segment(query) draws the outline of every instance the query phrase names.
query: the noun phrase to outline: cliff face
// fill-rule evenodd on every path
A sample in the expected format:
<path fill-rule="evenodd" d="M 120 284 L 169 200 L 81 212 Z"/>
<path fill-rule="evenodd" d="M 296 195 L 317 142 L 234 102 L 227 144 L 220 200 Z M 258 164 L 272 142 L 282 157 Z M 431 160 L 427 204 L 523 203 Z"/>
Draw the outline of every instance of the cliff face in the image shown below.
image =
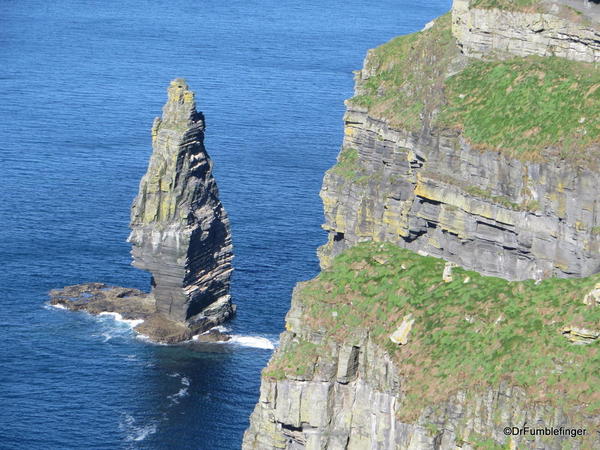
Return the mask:
<path fill-rule="evenodd" d="M 556 2 L 517 1 L 455 1 L 452 17 L 446 15 L 422 32 L 398 38 L 369 53 L 356 79 L 355 97 L 347 102 L 344 140 L 337 164 L 325 174 L 322 191 L 328 242 L 318 251 L 323 271 L 316 279 L 296 286 L 281 343 L 263 374 L 260 397 L 244 439 L 244 449 L 355 449 L 598 448 L 600 415 L 597 345 L 600 341 L 600 284 L 596 273 L 600 270 L 599 129 L 600 80 L 595 63 L 598 57 L 597 24 L 573 21 Z M 505 435 L 504 427 L 528 428 L 585 429 L 585 435 Z M 526 9 L 492 9 L 489 5 L 527 4 Z"/>
<path fill-rule="evenodd" d="M 600 439 L 594 431 L 600 423 L 597 387 L 599 383 L 594 345 L 576 346 L 566 336 L 567 324 L 576 323 L 583 327 L 599 327 L 600 308 L 582 301 L 597 290 L 598 274 L 575 285 L 571 280 L 547 280 L 538 284 L 530 281 L 518 283 L 485 277 L 456 268 L 448 275 L 443 261 L 417 255 L 387 244 L 369 243 L 350 248 L 316 279 L 296 286 L 280 345 L 263 374 L 260 397 L 244 439 L 244 449 L 464 449 L 495 448 L 592 449 L 600 445 Z M 526 424 L 529 428 L 586 429 L 585 436 L 505 435 L 505 427 L 522 429 Z M 403 330 L 401 339 L 392 344 L 393 329 Z M 523 332 L 535 328 L 534 335 Z"/>
<path fill-rule="evenodd" d="M 365 110 L 350 106 L 345 116 L 344 152 L 356 148 L 356 173 L 349 174 L 334 168 L 325 175 L 321 195 L 324 205 L 326 222 L 324 227 L 329 233 L 329 241 L 319 252 L 323 266 L 327 267 L 333 257 L 345 249 L 365 240 L 389 241 L 410 249 L 441 257 L 465 267 L 487 274 L 513 279 L 540 278 L 551 276 L 585 276 L 600 270 L 600 208 L 597 192 L 600 176 L 597 172 L 560 162 L 540 163 L 512 159 L 499 152 L 484 152 L 474 149 L 457 133 L 450 131 L 427 133 L 412 133 L 392 128 L 382 120 L 370 117 Z"/>
<path fill-rule="evenodd" d="M 584 6 L 582 2 L 552 2 L 542 3 L 532 11 L 516 11 L 471 7 L 473 3 L 486 3 L 470 0 L 455 0 L 453 6 L 453 33 L 466 56 L 481 58 L 540 55 L 541 56 L 556 56 L 572 60 L 596 63 L 600 61 L 600 29 L 594 19 L 600 12 L 600 6 L 593 4 Z M 593 15 L 589 17 L 565 5 L 575 4 L 585 12 Z"/>
<path fill-rule="evenodd" d="M 204 116 L 196 111 L 194 95 L 184 80 L 178 79 L 172 82 L 168 89 L 168 100 L 163 109 L 163 117 L 155 119 L 152 129 L 153 151 L 147 171 L 140 183 L 139 193 L 132 206 L 130 243 L 135 266 L 152 273 L 152 292 L 156 300 L 156 310 L 174 320 L 204 327 L 206 313 L 215 308 L 231 310 L 229 293 L 232 253 L 229 219 L 218 197 L 218 190 L 211 172 L 211 162 L 204 147 Z"/>

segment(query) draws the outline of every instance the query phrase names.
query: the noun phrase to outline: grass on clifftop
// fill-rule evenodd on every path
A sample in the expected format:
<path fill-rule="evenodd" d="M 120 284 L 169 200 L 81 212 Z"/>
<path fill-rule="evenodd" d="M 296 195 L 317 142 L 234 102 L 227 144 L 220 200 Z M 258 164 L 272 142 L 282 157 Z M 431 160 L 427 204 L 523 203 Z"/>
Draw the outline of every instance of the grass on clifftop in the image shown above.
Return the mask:
<path fill-rule="evenodd" d="M 440 105 L 444 77 L 451 60 L 459 52 L 451 33 L 451 17 L 449 13 L 436 19 L 435 25 L 428 30 L 398 37 L 385 44 L 370 51 L 363 73 L 372 74 L 364 81 L 359 83 L 360 94 L 350 99 L 350 103 L 368 108 L 371 114 L 388 119 L 392 125 L 398 125 L 407 130 L 416 131 L 421 128 L 423 119 L 429 116 L 433 110 L 437 109 Z"/>
<path fill-rule="evenodd" d="M 446 87 L 447 105 L 440 117 L 439 124 L 447 126 L 453 126 L 463 130 L 464 136 L 479 148 L 503 150 L 529 158 L 537 157 L 541 149 L 555 147 L 563 158 L 578 159 L 586 156 L 584 151 L 592 145 L 600 143 L 600 72 L 591 65 L 569 61 L 553 57 L 529 57 L 500 62 L 473 62 L 463 71 L 447 80 Z"/>
<path fill-rule="evenodd" d="M 394 127 L 411 131 L 420 131 L 426 122 L 441 128 L 459 128 L 471 144 L 479 149 L 502 151 L 518 158 L 540 160 L 550 155 L 578 162 L 595 160 L 600 148 L 600 72 L 594 65 L 552 57 L 531 57 L 500 61 L 470 60 L 463 70 L 466 59 L 459 57 L 459 51 L 451 32 L 450 14 L 446 14 L 436 20 L 435 25 L 428 30 L 399 37 L 371 51 L 361 74 L 368 74 L 367 79 L 357 81 L 357 95 L 350 100 L 351 104 L 366 107 L 372 116 L 385 119 Z M 482 5 L 495 2 L 483 0 L 475 3 Z M 530 2 L 524 0 L 515 3 L 522 5 Z M 449 73 L 457 73 L 448 78 Z"/>
<path fill-rule="evenodd" d="M 423 257 L 390 244 L 371 242 L 357 245 L 336 258 L 332 266 L 302 288 L 298 296 L 305 306 L 303 322 L 312 329 L 325 332 L 330 341 L 352 343 L 360 329 L 368 329 L 372 338 L 392 355 L 406 380 L 404 387 L 407 399 L 401 414 L 414 419 L 426 405 L 437 404 L 456 390 L 470 391 L 497 385 L 503 379 L 526 389 L 532 400 L 565 406 L 585 405 L 585 411 L 599 413 L 600 406 L 600 339 L 589 345 L 574 345 L 561 334 L 562 327 L 570 325 L 595 330 L 600 326 L 600 307 L 586 306 L 582 300 L 600 279 L 600 274 L 583 279 L 548 279 L 536 285 L 533 281 L 512 282 L 457 268 L 453 270 L 453 282 L 442 281 L 444 261 L 433 257 Z M 276 357 L 267 376 L 298 375 L 316 359 L 320 348 L 312 344 L 301 342 L 296 351 L 292 348 Z M 388 339 L 409 312 L 416 318 L 406 346 L 398 346 Z"/>

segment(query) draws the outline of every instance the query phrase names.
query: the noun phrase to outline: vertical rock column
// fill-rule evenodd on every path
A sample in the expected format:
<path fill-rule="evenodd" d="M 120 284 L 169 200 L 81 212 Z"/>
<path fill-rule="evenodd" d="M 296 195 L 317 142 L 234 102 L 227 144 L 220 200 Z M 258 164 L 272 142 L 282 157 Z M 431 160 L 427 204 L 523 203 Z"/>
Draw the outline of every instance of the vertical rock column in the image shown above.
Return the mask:
<path fill-rule="evenodd" d="M 201 331 L 228 318 L 234 311 L 230 301 L 229 290 L 233 256 L 228 216 L 219 199 L 217 186 L 211 172 L 212 164 L 204 146 L 205 117 L 196 110 L 194 95 L 183 78 L 170 82 L 167 102 L 163 108 L 163 117 L 155 119 L 152 129 L 152 154 L 147 171 L 140 182 L 139 191 L 131 210 L 131 232 L 129 240 L 132 244 L 133 265 L 152 274 L 152 293 L 155 298 L 157 312 L 177 322 L 186 322 L 193 331 Z"/>

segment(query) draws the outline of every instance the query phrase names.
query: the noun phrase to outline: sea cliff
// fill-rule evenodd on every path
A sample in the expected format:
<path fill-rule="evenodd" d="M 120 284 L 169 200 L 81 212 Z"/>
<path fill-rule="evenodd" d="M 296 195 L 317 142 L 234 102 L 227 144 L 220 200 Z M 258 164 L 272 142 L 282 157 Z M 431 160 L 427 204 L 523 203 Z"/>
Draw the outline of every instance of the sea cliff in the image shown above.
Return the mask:
<path fill-rule="evenodd" d="M 263 374 L 260 397 L 244 439 L 244 449 L 298 449 L 595 448 L 599 447 L 600 401 L 598 370 L 600 269 L 599 148 L 600 77 L 597 68 L 598 23 L 557 2 L 455 1 L 453 11 L 413 35 L 397 38 L 370 52 L 356 78 L 355 96 L 346 103 L 344 142 L 336 165 L 325 174 L 322 193 L 328 242 L 318 251 L 323 271 L 316 279 L 296 286 L 281 343 Z M 587 430 L 578 436 L 515 434 L 512 430 L 525 428 Z"/>

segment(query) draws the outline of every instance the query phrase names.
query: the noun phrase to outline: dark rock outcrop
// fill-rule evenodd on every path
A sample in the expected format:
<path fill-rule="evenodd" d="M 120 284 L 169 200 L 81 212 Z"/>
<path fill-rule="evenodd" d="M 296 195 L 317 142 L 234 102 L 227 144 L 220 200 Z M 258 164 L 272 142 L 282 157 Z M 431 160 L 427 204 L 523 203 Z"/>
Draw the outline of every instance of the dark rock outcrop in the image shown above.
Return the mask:
<path fill-rule="evenodd" d="M 155 313 L 155 303 L 153 297 L 137 289 L 110 286 L 103 283 L 94 282 L 70 286 L 60 289 L 55 289 L 49 292 L 52 305 L 76 311 L 84 311 L 96 315 L 104 312 L 109 313 L 119 313 L 124 320 L 144 320 Z"/>

